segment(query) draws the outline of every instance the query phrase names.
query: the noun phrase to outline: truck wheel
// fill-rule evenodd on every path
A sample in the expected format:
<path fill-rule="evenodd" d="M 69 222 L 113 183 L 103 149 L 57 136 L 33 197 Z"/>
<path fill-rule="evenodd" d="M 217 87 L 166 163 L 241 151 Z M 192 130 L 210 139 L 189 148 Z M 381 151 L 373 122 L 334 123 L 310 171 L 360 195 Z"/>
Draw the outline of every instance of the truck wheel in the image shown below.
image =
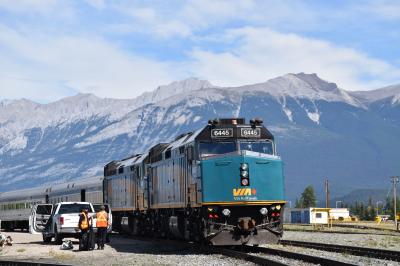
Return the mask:
<path fill-rule="evenodd" d="M 57 229 L 55 229 L 55 233 L 54 237 L 55 241 L 55 244 L 62 244 L 62 242 L 63 238 L 61 234 L 58 233 Z"/>
<path fill-rule="evenodd" d="M 47 244 L 50 243 L 52 238 L 50 237 L 48 237 L 44 235 L 42 235 L 43 239 L 43 242 Z"/>

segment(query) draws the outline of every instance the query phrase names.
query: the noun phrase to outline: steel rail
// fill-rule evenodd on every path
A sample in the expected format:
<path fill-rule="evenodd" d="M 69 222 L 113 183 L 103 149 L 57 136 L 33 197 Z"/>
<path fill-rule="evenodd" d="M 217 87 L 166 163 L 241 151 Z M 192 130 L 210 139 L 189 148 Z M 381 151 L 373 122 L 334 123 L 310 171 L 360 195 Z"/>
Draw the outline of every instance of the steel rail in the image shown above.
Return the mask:
<path fill-rule="evenodd" d="M 255 255 L 252 255 L 245 252 L 243 252 L 228 248 L 213 247 L 209 247 L 211 253 L 217 253 L 225 256 L 234 258 L 247 261 L 252 262 L 259 265 L 281 266 L 286 266 L 289 265 L 275 260 L 273 260 L 268 258 Z"/>
<path fill-rule="evenodd" d="M 119 234 L 118 235 L 141 241 L 153 242 L 157 243 L 179 244 L 198 251 L 199 253 L 208 254 L 220 254 L 225 256 L 247 261 L 260 265 L 283 266 L 288 264 L 281 262 L 255 254 L 248 254 L 251 253 L 259 253 L 283 257 L 290 259 L 312 263 L 327 266 L 337 266 L 335 265 L 352 266 L 356 264 L 347 263 L 335 260 L 293 252 L 277 249 L 254 246 L 213 246 L 179 240 L 166 239 L 144 236 L 123 235 Z"/>
<path fill-rule="evenodd" d="M 398 232 L 397 230 L 393 228 L 383 228 L 371 226 L 366 225 L 350 224 L 333 224 L 334 227 L 350 228 L 359 229 L 378 230 L 377 231 L 397 232 Z"/>
<path fill-rule="evenodd" d="M 331 244 L 320 243 L 310 242 L 297 241 L 287 240 L 281 240 L 279 243 L 283 245 L 291 246 L 295 246 L 315 249 L 334 252 L 340 253 L 344 253 L 354 255 L 374 258 L 381 259 L 391 260 L 400 262 L 400 253 L 399 251 L 380 249 L 366 248 L 362 247 L 350 246 Z"/>
<path fill-rule="evenodd" d="M 278 256 L 283 257 L 290 259 L 299 260 L 306 262 L 317 264 L 325 266 L 335 266 L 337 265 L 350 266 L 357 265 L 352 263 L 342 262 L 337 260 L 329 259 L 321 257 L 309 255 L 296 252 L 289 251 L 277 249 L 263 247 L 251 246 L 243 246 L 238 248 L 245 250 L 247 252 L 256 253 L 260 253 Z"/>
<path fill-rule="evenodd" d="M 155 240 L 159 243 L 178 244 L 187 247 L 191 249 L 195 248 L 199 253 L 206 254 L 220 254 L 229 257 L 247 261 L 252 262 L 259 265 L 281 266 L 285 266 L 289 265 L 267 258 L 249 254 L 235 250 L 230 248 L 218 246 L 202 245 L 198 243 L 187 242 L 180 240 L 176 240 L 157 238 L 142 236 L 138 236 L 124 235 L 132 239 L 135 239 L 140 241 L 144 241 L 158 243 L 153 241 Z"/>
<path fill-rule="evenodd" d="M 296 232 L 315 233 L 334 234 L 350 234 L 369 235 L 375 235 L 392 236 L 396 236 L 394 237 L 400 236 L 400 234 L 393 234 L 389 232 L 385 233 L 381 232 L 369 232 L 353 231 L 355 232 L 349 231 L 325 231 L 307 230 L 285 229 L 284 230 L 285 232 L 289 232 L 288 231 L 292 232 Z"/>
<path fill-rule="evenodd" d="M 0 265 L 5 266 L 71 266 L 68 264 L 50 263 L 39 262 L 29 261 L 23 261 L 15 260 L 17 261 L 7 260 L 2 260 L 0 257 Z"/>

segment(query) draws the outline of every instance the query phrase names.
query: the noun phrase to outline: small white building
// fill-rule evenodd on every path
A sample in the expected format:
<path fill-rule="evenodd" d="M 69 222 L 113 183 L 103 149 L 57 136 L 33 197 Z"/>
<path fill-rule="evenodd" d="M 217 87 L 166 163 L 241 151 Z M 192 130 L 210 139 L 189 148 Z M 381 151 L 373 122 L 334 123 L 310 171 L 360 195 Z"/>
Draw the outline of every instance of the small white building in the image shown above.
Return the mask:
<path fill-rule="evenodd" d="M 330 217 L 334 220 L 338 220 L 342 221 L 345 220 L 350 219 L 350 214 L 348 209 L 346 208 L 332 208 L 329 213 Z"/>
<path fill-rule="evenodd" d="M 289 223 L 312 224 L 328 224 L 330 220 L 335 219 L 345 219 L 350 217 L 348 209 L 344 208 L 336 208 L 338 209 L 330 208 L 321 208 L 311 207 L 309 208 L 285 208 L 284 213 L 284 223 Z"/>

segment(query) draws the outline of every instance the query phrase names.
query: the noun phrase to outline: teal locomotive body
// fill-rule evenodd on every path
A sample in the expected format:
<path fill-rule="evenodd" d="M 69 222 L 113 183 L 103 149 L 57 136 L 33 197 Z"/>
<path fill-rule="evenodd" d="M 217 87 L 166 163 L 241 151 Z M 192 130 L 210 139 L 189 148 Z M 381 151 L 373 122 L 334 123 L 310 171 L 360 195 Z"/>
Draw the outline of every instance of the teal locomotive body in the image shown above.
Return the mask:
<path fill-rule="evenodd" d="M 144 234 L 165 237 L 172 236 L 189 240 L 202 241 L 215 245 L 231 245 L 276 243 L 282 235 L 282 215 L 285 202 L 284 195 L 284 180 L 282 162 L 277 154 L 273 135 L 262 124 L 261 119 L 252 119 L 248 125 L 242 118 L 210 120 L 207 126 L 194 132 L 180 135 L 173 142 L 157 144 L 144 154 L 131 157 L 121 161 L 114 161 L 105 166 L 104 201 L 110 204 L 115 216 L 113 220 L 117 223 L 114 227 L 135 234 Z M 130 184 L 130 189 L 123 188 L 125 184 Z M 121 197 L 130 201 L 121 201 Z"/>

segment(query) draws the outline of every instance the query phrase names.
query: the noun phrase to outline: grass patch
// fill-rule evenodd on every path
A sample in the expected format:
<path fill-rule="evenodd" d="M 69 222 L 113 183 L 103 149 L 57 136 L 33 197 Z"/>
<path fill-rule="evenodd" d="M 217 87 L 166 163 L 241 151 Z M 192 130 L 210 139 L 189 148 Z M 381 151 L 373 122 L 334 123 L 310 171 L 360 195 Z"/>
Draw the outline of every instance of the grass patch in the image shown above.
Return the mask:
<path fill-rule="evenodd" d="M 391 238 L 392 241 L 397 244 L 400 243 L 400 237 L 395 237 Z"/>
<path fill-rule="evenodd" d="M 26 249 L 22 248 L 19 249 L 18 248 L 16 252 L 21 253 L 26 251 Z"/>
<path fill-rule="evenodd" d="M 377 247 L 379 243 L 375 240 L 371 239 L 367 240 L 367 246 L 372 247 Z"/>
<path fill-rule="evenodd" d="M 73 258 L 74 256 L 71 254 L 67 254 L 59 252 L 54 251 L 52 248 L 49 252 L 49 256 L 50 256 L 58 260 L 69 260 Z"/>

